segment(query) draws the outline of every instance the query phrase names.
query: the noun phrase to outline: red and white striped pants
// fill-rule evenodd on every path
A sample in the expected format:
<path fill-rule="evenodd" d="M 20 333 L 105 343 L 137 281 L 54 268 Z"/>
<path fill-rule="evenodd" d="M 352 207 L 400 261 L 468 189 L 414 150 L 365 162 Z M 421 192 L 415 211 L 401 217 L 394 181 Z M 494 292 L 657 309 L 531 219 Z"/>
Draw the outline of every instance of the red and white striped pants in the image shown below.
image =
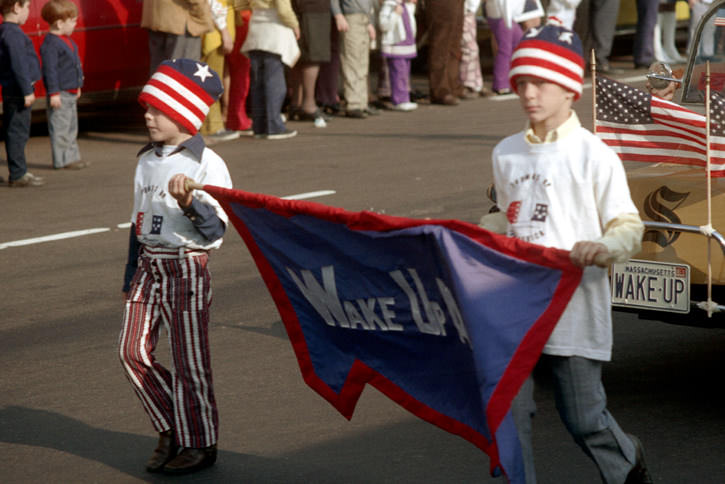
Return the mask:
<path fill-rule="evenodd" d="M 123 324 L 119 344 L 119 356 L 127 376 L 157 431 L 162 432 L 173 428 L 179 445 L 183 447 L 201 448 L 216 444 L 218 435 L 218 415 L 213 389 L 208 334 L 209 312 L 212 296 L 210 275 L 207 268 L 208 253 L 199 251 L 151 248 L 144 246 L 139 261 L 139 265 L 127 296 Z M 171 351 L 173 369 L 169 372 L 154 357 L 161 322 L 167 329 Z"/>

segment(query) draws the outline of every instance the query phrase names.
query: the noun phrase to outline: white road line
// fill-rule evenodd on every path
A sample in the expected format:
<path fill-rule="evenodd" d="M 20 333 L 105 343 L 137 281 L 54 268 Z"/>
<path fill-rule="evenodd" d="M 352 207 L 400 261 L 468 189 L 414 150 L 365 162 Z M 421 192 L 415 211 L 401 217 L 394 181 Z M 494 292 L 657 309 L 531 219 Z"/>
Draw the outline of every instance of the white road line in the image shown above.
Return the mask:
<path fill-rule="evenodd" d="M 16 247 L 65 239 L 77 237 L 110 231 L 110 228 L 95 228 L 91 229 L 81 230 L 51 235 L 8 242 L 4 243 L 0 243 L 0 250 L 10 247 Z"/>
<path fill-rule="evenodd" d="M 96 228 L 63 233 L 2 243 L 0 243 L 0 250 L 12 247 L 16 247 L 77 237 L 110 231 L 110 228 Z M 333 190 L 321 190 L 310 192 L 286 196 L 281 198 L 289 200 L 300 200 L 325 196 L 331 195 L 337 192 Z M 119 224 L 115 227 L 119 229 L 129 229 L 132 223 L 128 222 Z"/>
<path fill-rule="evenodd" d="M 288 200 L 300 200 L 319 197 L 331 195 L 337 192 L 333 190 L 319 190 L 321 191 L 316 191 L 293 195 L 282 197 L 281 198 Z"/>

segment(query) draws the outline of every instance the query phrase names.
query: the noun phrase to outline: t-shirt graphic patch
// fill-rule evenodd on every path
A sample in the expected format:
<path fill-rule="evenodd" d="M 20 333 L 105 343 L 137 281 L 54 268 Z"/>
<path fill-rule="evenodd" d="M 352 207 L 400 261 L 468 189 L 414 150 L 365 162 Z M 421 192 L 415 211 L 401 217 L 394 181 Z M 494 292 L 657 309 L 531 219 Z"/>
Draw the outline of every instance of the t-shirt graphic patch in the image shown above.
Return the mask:
<path fill-rule="evenodd" d="M 136 217 L 135 228 L 136 235 L 138 236 L 142 235 L 142 230 L 144 218 L 144 212 L 138 212 Z"/>
<path fill-rule="evenodd" d="M 509 223 L 515 223 L 518 219 L 519 213 L 521 206 L 521 201 L 514 201 L 509 204 L 506 215 Z"/>
<path fill-rule="evenodd" d="M 152 218 L 151 234 L 155 234 L 157 235 L 161 233 L 161 230 L 163 222 L 163 216 L 159 215 L 154 215 Z"/>
<path fill-rule="evenodd" d="M 542 222 L 546 221 L 548 213 L 548 204 L 538 203 L 537 202 L 533 216 L 531 218 L 532 221 Z"/>

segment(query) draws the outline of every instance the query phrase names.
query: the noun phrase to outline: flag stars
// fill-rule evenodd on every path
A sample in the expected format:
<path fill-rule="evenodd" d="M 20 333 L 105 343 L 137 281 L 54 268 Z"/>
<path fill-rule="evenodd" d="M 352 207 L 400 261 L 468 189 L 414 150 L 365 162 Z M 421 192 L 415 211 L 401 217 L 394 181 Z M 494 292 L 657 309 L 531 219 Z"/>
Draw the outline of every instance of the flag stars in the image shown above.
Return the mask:
<path fill-rule="evenodd" d="M 210 71 L 210 67 L 208 65 L 204 65 L 197 63 L 196 62 L 197 70 L 193 75 L 196 77 L 200 77 L 199 78 L 203 84 L 204 83 L 206 79 L 206 78 L 213 77 L 213 76 Z"/>

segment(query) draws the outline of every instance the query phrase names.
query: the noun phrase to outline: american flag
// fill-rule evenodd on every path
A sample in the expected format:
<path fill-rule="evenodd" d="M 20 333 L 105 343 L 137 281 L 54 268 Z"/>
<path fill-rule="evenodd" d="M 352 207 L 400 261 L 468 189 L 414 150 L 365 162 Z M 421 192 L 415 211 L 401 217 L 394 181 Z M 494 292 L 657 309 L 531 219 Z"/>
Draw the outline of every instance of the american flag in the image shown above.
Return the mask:
<path fill-rule="evenodd" d="M 604 142 L 615 150 L 623 161 L 663 162 L 706 167 L 706 120 L 704 116 L 676 104 L 651 95 L 643 91 L 599 75 L 596 80 L 597 107 L 596 112 L 596 133 Z M 718 94 L 711 94 L 711 176 L 725 176 L 725 100 Z"/>

